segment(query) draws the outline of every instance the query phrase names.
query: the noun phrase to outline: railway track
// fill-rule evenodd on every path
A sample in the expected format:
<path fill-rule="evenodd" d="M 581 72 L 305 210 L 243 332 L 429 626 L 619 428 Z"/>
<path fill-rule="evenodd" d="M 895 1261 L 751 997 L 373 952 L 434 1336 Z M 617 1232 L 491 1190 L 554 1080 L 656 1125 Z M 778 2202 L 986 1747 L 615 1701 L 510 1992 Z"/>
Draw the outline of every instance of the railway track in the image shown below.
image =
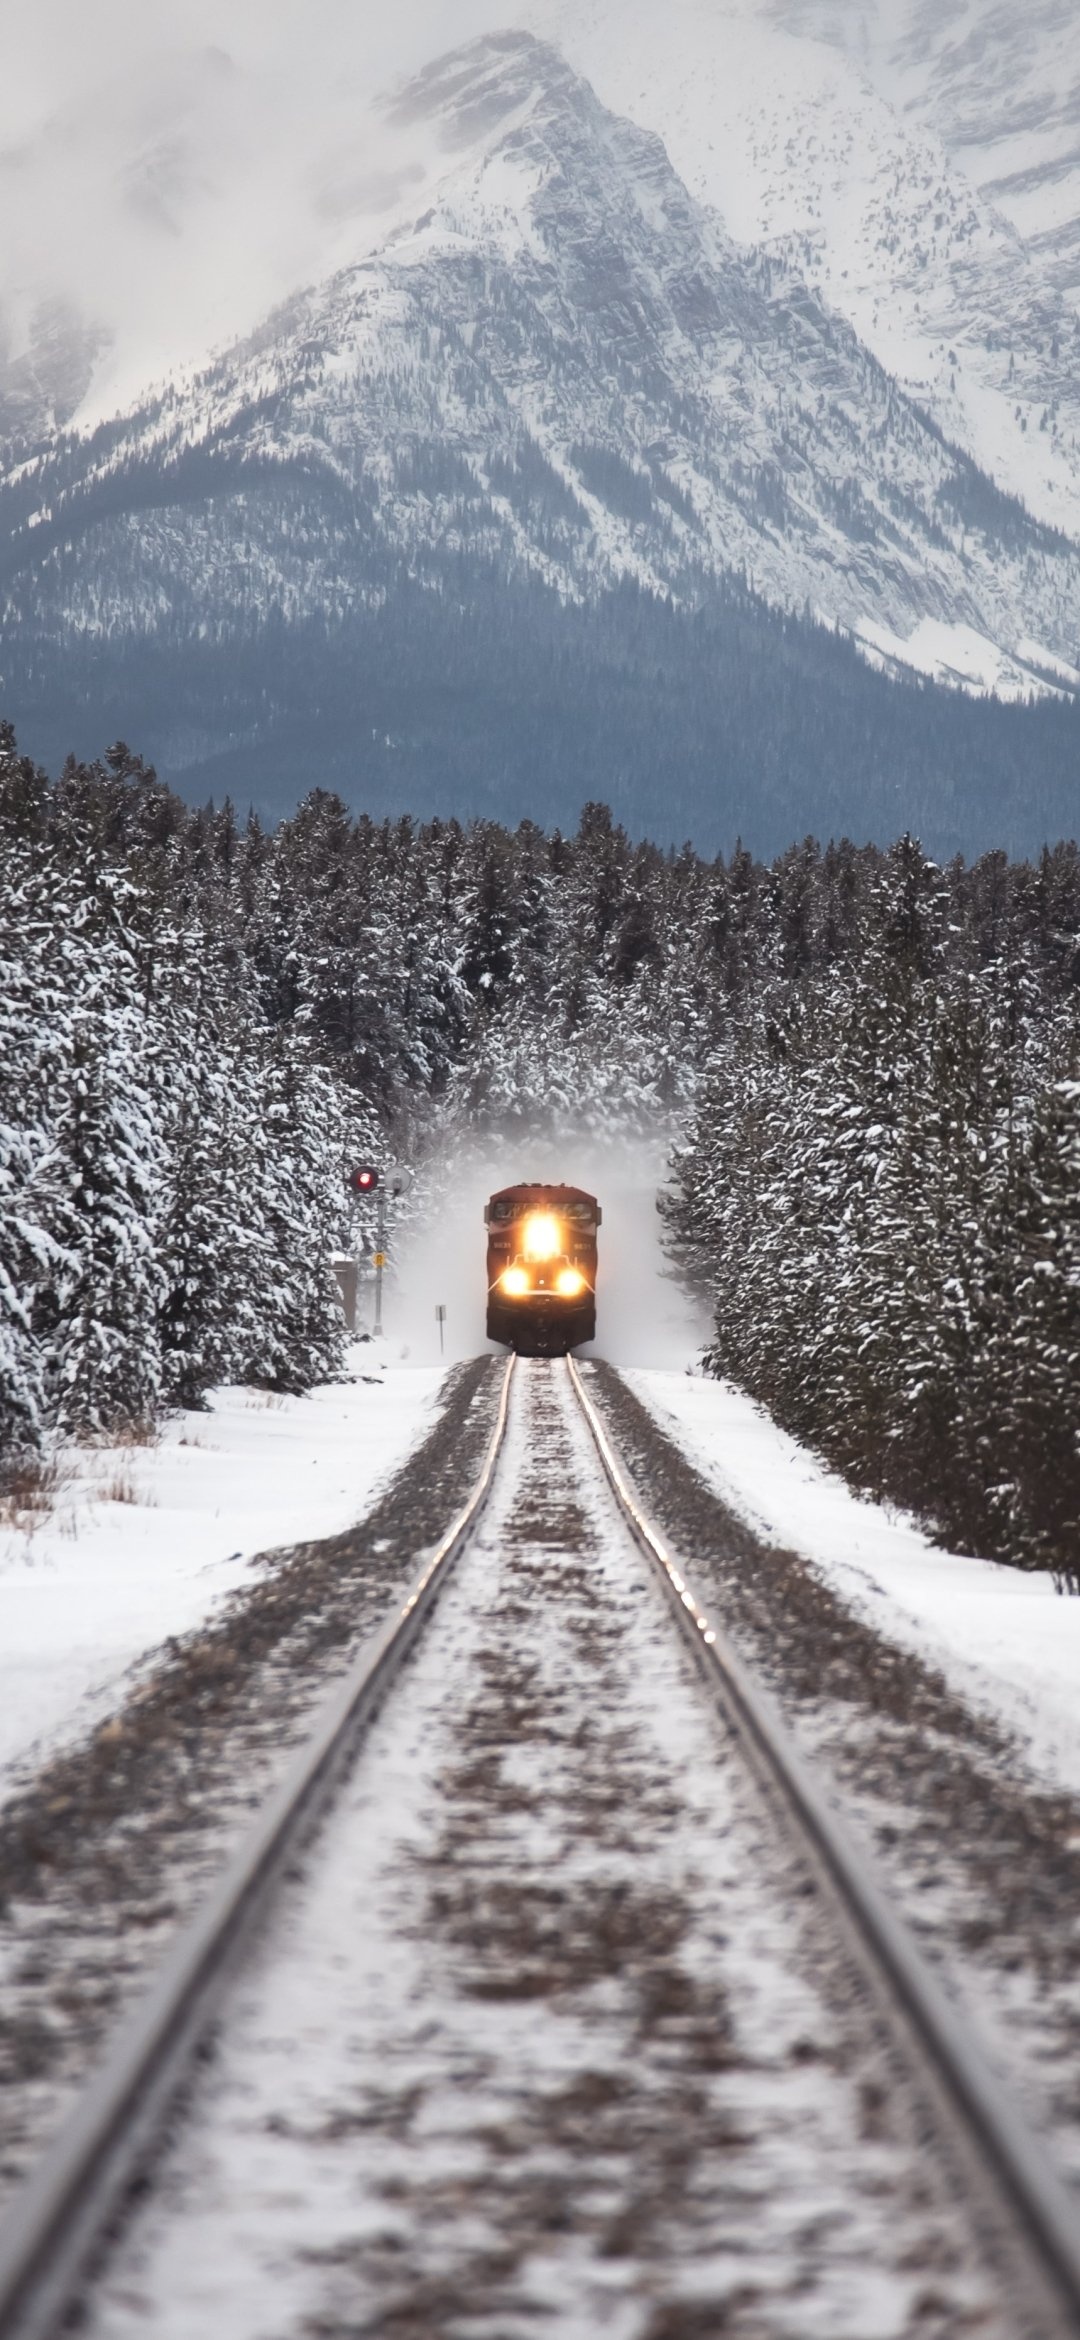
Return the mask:
<path fill-rule="evenodd" d="M 1017 2340 L 1080 2332 L 1077 2214 L 731 1649 L 640 1508 L 574 1363 L 508 1366 L 491 1446 L 473 1494 L 389 1624 L 336 1690 L 285 1780 L 21 2197 L 0 2236 L 0 2340 L 48 2340 L 76 2307 L 92 2334 L 189 2333 L 198 2314 L 237 2340 L 250 2333 L 498 2330 L 633 2331 L 660 2340 L 727 2332 L 877 2340 L 877 2333 L 978 2331 Z M 876 2291 L 864 2268 L 876 2250 L 893 2257 Z M 283 1987 L 275 1941 L 284 1930 L 294 1978 Z M 206 2273 L 190 2277 L 193 2232 L 207 2247 Z M 283 2267 L 279 2219 L 296 2226 Z M 249 2287 L 243 2235 L 262 2271 Z M 433 1942 L 450 1986 L 424 1963 Z M 341 1914 L 343 1874 L 359 1896 Z M 681 1629 L 666 1633 L 659 1592 Z M 800 2181 L 817 2212 L 799 2212 Z"/>

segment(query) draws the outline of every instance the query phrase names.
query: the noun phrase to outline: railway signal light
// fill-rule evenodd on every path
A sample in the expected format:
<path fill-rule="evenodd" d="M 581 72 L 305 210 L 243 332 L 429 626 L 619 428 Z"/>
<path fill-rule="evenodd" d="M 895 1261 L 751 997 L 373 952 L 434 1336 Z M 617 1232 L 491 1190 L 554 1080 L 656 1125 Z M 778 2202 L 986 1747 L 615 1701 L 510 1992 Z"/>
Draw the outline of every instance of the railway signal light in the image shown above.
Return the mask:
<path fill-rule="evenodd" d="M 368 1163 L 358 1165 L 349 1173 L 347 1183 L 353 1192 L 362 1196 L 374 1193 L 379 1188 L 380 1174 L 376 1167 Z"/>

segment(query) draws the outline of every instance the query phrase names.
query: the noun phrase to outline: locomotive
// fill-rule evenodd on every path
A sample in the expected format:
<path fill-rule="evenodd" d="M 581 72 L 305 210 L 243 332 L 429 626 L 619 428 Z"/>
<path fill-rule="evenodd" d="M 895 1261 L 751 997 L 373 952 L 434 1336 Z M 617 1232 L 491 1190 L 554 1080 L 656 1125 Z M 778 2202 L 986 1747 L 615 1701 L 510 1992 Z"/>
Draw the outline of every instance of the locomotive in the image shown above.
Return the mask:
<path fill-rule="evenodd" d="M 499 1191 L 490 1198 L 484 1213 L 487 1230 L 487 1336 L 529 1356 L 560 1355 L 595 1337 L 597 1256 L 596 1232 L 603 1216 L 594 1196 L 572 1186 L 523 1183 Z"/>

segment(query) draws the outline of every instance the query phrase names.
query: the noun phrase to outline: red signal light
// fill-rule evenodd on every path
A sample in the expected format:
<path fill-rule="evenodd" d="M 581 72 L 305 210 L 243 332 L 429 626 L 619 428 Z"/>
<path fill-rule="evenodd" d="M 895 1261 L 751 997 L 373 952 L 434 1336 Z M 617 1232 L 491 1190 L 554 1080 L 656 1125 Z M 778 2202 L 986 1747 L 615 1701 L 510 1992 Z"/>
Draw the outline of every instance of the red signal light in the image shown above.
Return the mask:
<path fill-rule="evenodd" d="M 372 1194 L 378 1187 L 380 1181 L 378 1168 L 370 1164 L 361 1164 L 350 1172 L 347 1183 L 353 1192 L 360 1195 Z"/>

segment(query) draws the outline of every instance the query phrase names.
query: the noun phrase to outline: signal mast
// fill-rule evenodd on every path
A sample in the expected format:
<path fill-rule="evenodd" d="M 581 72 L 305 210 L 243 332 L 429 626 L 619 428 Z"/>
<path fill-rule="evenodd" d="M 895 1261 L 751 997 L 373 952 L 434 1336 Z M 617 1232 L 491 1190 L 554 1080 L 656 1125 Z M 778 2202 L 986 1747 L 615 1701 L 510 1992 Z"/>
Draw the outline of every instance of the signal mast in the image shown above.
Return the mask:
<path fill-rule="evenodd" d="M 377 1204 L 375 1242 L 373 1261 L 375 1272 L 375 1293 L 373 1335 L 381 1337 L 383 1331 L 382 1314 L 383 1272 L 387 1264 L 387 1182 L 389 1178 L 389 1192 L 395 1200 L 405 1191 L 411 1176 L 411 1172 L 394 1165 L 379 1166 L 367 1161 L 355 1166 L 347 1175 L 346 1184 L 357 1200 L 375 1196 Z"/>

